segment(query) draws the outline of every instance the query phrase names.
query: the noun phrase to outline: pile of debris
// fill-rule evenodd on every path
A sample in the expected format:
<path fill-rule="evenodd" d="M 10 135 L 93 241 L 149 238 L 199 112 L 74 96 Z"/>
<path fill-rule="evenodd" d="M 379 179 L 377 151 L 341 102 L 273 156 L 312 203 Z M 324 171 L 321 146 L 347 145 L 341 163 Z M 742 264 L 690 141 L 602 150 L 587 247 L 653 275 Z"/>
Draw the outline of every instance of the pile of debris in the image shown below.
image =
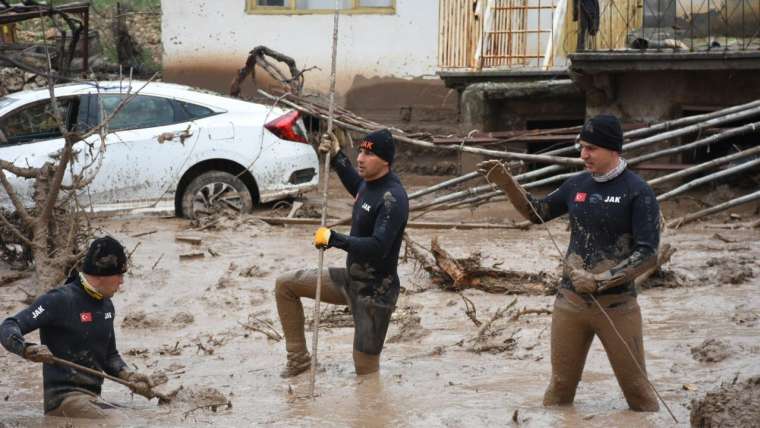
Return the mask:
<path fill-rule="evenodd" d="M 743 427 L 756 426 L 760 420 L 760 376 L 755 376 L 737 384 L 737 378 L 729 385 L 721 385 L 717 390 L 707 393 L 705 397 L 699 400 L 693 400 L 690 417 L 691 427 Z"/>
<path fill-rule="evenodd" d="M 544 272 L 534 273 L 499 269 L 495 267 L 486 267 L 482 265 L 482 258 L 478 252 L 467 257 L 458 259 L 450 255 L 438 242 L 437 238 L 432 238 L 430 250 L 424 247 L 405 236 L 406 246 L 407 251 L 430 276 L 433 283 L 445 290 L 458 291 L 467 288 L 476 288 L 490 293 L 534 295 L 550 295 L 556 293 L 556 286 L 559 282 L 556 274 Z"/>

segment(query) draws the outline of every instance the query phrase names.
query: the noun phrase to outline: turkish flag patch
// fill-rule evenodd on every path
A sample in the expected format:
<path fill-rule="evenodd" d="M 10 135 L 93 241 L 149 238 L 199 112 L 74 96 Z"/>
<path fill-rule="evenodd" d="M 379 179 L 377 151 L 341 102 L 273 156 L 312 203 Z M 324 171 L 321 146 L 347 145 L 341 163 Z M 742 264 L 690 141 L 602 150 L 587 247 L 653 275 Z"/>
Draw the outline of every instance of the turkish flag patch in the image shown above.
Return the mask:
<path fill-rule="evenodd" d="M 83 323 L 87 323 L 92 322 L 93 318 L 92 317 L 92 313 L 90 312 L 82 312 L 84 313 L 80 313 L 80 321 Z"/>
<path fill-rule="evenodd" d="M 581 203 L 586 201 L 587 195 L 587 193 L 583 192 L 577 192 L 575 196 L 575 202 Z"/>

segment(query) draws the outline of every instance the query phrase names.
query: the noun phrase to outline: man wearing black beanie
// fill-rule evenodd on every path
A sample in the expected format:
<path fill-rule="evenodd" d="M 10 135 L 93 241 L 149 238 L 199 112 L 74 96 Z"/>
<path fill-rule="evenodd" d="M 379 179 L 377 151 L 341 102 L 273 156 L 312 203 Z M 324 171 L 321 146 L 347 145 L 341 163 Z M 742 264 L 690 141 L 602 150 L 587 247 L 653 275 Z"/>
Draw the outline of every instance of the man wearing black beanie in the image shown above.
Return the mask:
<path fill-rule="evenodd" d="M 660 213 L 655 194 L 647 183 L 627 168 L 625 160 L 621 158 L 623 134 L 619 119 L 610 115 L 599 115 L 587 121 L 578 138 L 578 149 L 587 170 L 567 179 L 557 190 L 540 199 L 527 194 L 499 161 L 485 161 L 478 166 L 488 181 L 499 185 L 519 212 L 533 223 L 541 223 L 568 214 L 571 231 L 569 244 L 563 263 L 563 273 L 552 316 L 551 345 L 552 376 L 544 397 L 544 405 L 572 405 L 590 345 L 596 335 L 600 338 L 629 407 L 636 411 L 657 411 L 659 407 L 655 396 L 639 366 L 645 370 L 641 312 L 636 297 L 635 278 L 656 264 L 660 233 L 659 229 Z M 601 305 L 614 324 L 615 328 L 595 304 L 594 299 Z M 630 345 L 635 361 L 626 348 L 626 343 Z M 626 342 L 621 341 L 614 328 L 618 330 Z"/>
<path fill-rule="evenodd" d="M 359 143 L 357 169 L 353 168 L 346 155 L 341 152 L 339 139 L 334 136 L 324 136 L 319 151 L 332 153 L 332 166 L 338 174 L 344 186 L 355 199 L 350 234 L 345 235 L 323 227 L 316 232 L 313 242 L 317 248 L 338 248 L 347 252 L 346 268 L 331 268 L 322 273 L 321 300 L 333 304 L 349 305 L 355 324 L 353 359 L 357 376 L 379 371 L 379 360 L 388 326 L 400 289 L 397 267 L 402 238 L 408 217 L 408 202 L 407 195 L 399 179 L 391 170 L 395 152 L 394 138 L 386 128 L 368 134 Z M 278 311 L 286 342 L 287 364 L 281 374 L 284 377 L 296 376 L 310 368 L 310 358 L 304 333 L 304 315 L 300 297 L 315 298 L 318 269 L 307 269 L 288 273 L 277 278 L 275 292 Z"/>
<path fill-rule="evenodd" d="M 53 356 L 124 379 L 134 385 L 133 392 L 150 398 L 152 383 L 148 376 L 130 370 L 117 351 L 113 325 L 115 313 L 111 298 L 120 288 L 127 265 L 127 259 L 123 246 L 114 238 L 107 236 L 94 240 L 87 251 L 81 270 L 70 277 L 66 284 L 39 297 L 32 305 L 4 321 L 0 327 L 0 341 L 6 349 L 30 361 L 43 363 L 44 409 L 46 415 L 90 419 L 119 418 L 120 414 L 115 407 L 100 399 L 102 379 L 54 363 Z M 39 328 L 41 344 L 37 345 L 26 341 L 23 336 Z"/>

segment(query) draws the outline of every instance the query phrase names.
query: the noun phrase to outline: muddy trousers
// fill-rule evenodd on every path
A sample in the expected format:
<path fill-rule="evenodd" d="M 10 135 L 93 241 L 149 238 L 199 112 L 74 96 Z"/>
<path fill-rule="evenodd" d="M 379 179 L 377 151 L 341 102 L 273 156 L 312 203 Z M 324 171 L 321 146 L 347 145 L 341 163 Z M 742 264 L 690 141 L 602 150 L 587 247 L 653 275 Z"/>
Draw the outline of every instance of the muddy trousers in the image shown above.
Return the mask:
<path fill-rule="evenodd" d="M 304 330 L 305 317 L 301 301 L 302 297 L 314 299 L 316 295 L 317 277 L 317 268 L 286 273 L 276 279 L 275 293 L 277 308 L 285 339 L 288 362 L 288 367 L 295 368 L 289 372 L 297 375 L 298 367 L 308 367 L 307 361 L 309 356 Z M 334 283 L 327 269 L 322 272 L 322 284 L 320 298 L 322 302 L 338 305 L 348 305 L 348 299 L 343 289 Z M 354 349 L 353 358 L 357 376 L 379 371 L 379 355 L 371 355 Z M 287 377 L 287 368 L 282 374 Z"/>
<path fill-rule="evenodd" d="M 552 318 L 551 337 L 551 355 L 552 373 L 551 380 L 544 397 L 544 406 L 572 404 L 581 377 L 587 355 L 594 336 L 599 336 L 615 375 L 631 410 L 638 411 L 657 411 L 659 407 L 654 393 L 607 319 L 593 302 L 585 302 L 575 294 L 567 290 L 561 290 L 555 301 Z M 646 370 L 642 334 L 642 322 L 640 309 L 635 296 L 598 296 L 599 302 L 613 321 L 615 326 L 627 343 L 642 369 Z"/>
<path fill-rule="evenodd" d="M 113 421 L 125 420 L 125 415 L 112 405 L 105 402 L 95 395 L 82 392 L 70 392 L 65 395 L 60 405 L 54 409 L 46 413 L 46 416 L 51 416 L 71 418 L 93 419 L 97 419 Z"/>

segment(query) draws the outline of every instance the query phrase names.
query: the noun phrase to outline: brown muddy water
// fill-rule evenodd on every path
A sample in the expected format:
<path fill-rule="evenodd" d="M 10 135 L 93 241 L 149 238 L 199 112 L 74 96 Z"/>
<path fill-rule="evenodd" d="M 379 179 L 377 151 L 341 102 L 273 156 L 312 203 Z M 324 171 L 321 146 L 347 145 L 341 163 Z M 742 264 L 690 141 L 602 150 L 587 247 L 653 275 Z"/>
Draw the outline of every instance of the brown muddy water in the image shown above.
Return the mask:
<path fill-rule="evenodd" d="M 419 271 L 411 259 L 400 263 L 401 282 L 406 291 L 398 299 L 399 317 L 391 325 L 381 363 L 381 373 L 357 379 L 352 369 L 352 327 L 321 328 L 316 400 L 308 400 L 308 374 L 284 381 L 278 374 L 285 360 L 284 344 L 242 326 L 251 316 L 270 321 L 279 329 L 273 293 L 275 276 L 288 270 L 316 266 L 318 253 L 311 245 L 312 227 L 271 227 L 252 220 L 225 222 L 221 228 L 190 232 L 188 220 L 135 217 L 103 220 L 97 225 L 123 242 L 130 251 L 135 248 L 130 272 L 115 299 L 117 344 L 125 360 L 137 370 L 168 376 L 169 382 L 158 389 L 165 392 L 184 386 L 184 398 L 169 406 L 158 406 L 109 381 L 104 385 L 103 398 L 124 407 L 129 417 L 122 426 L 250 425 L 366 427 L 401 426 L 599 426 L 643 427 L 675 425 L 663 407 L 658 413 L 637 413 L 629 411 L 599 341 L 593 343 L 573 407 L 545 408 L 540 403 L 549 378 L 549 314 L 527 314 L 514 321 L 501 319 L 491 340 L 503 346 L 504 352 L 477 354 L 470 349 L 477 328 L 466 316 L 462 297 L 435 288 L 424 271 Z M 667 268 L 680 279 L 683 287 L 646 289 L 639 297 L 643 318 L 649 375 L 683 427 L 689 424 L 690 401 L 737 377 L 741 381 L 760 374 L 760 276 L 757 261 L 760 250 L 760 230 L 712 230 L 699 225 L 665 233 L 662 239 L 678 249 Z M 558 270 L 559 257 L 545 230 L 535 227 L 528 231 L 486 230 L 408 231 L 412 239 L 427 246 L 435 235 L 454 256 L 465 256 L 480 250 L 485 265 L 530 272 Z M 70 421 L 42 417 L 41 367 L 0 350 L 0 426 L 69 426 Z M 474 303 L 481 322 L 517 298 L 516 309 L 552 308 L 553 296 L 507 296 L 467 290 L 462 293 Z M 461 210 L 431 215 L 434 220 L 504 221 L 515 213 L 493 205 L 473 211 Z M 15 287 L 0 288 L 0 309 L 4 317 L 22 308 L 23 294 Z M 330 202 L 330 212 L 339 218 L 348 213 L 352 201 L 344 196 Z M 569 240 L 565 221 L 553 223 L 550 228 L 563 250 Z M 326 252 L 326 266 L 342 266 L 345 254 L 337 249 Z M 174 240 L 178 234 L 202 237 L 200 246 Z M 202 252 L 205 257 L 180 261 L 179 254 Z M 219 401 L 216 411 L 201 406 Z M 313 307 L 309 300 L 304 307 L 309 318 Z M 151 234 L 136 238 L 132 235 L 156 230 Z M 341 194 L 337 184 L 331 194 Z M 336 308 L 323 305 L 330 314 Z"/>

